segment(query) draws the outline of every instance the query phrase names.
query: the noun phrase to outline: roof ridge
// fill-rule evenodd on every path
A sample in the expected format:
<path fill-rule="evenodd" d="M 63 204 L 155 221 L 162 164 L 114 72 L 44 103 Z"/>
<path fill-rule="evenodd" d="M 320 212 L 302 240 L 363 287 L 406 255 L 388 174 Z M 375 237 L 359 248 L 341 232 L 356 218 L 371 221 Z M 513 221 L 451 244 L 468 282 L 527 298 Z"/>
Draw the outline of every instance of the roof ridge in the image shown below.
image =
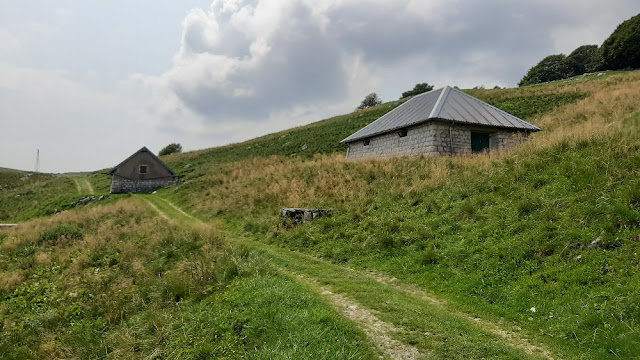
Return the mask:
<path fill-rule="evenodd" d="M 447 85 L 447 86 L 443 87 L 441 92 L 438 98 L 427 119 L 436 118 L 437 118 L 447 98 L 450 91 L 451 87 Z"/>
<path fill-rule="evenodd" d="M 350 138 L 357 135 L 360 132 L 364 130 L 372 125 L 379 120 L 385 117 L 389 116 L 396 111 L 400 111 L 399 109 L 404 105 L 422 96 L 436 91 L 441 90 L 441 88 L 436 89 L 432 90 L 426 92 L 415 95 L 410 98 L 397 106 L 377 119 L 370 123 L 365 126 L 354 133 L 350 135 L 344 139 L 339 142 L 343 143 Z"/>

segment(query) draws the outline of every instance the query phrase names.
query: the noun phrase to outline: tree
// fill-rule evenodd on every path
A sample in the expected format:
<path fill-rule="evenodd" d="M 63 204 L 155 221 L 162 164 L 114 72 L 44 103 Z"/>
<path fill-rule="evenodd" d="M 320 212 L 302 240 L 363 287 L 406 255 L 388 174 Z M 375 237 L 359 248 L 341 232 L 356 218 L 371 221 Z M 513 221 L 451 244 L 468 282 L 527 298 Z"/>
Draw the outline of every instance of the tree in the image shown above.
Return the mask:
<path fill-rule="evenodd" d="M 382 101 L 375 92 L 367 95 L 361 103 L 357 108 L 359 110 L 379 105 L 383 102 Z"/>
<path fill-rule="evenodd" d="M 417 95 L 422 93 L 427 92 L 432 90 L 434 86 L 427 83 L 419 83 L 415 85 L 413 89 L 402 93 L 402 95 L 399 99 L 405 98 L 411 96 Z"/>
<path fill-rule="evenodd" d="M 603 62 L 602 69 L 614 70 L 628 68 L 640 68 L 640 14 L 639 14 L 620 24 L 616 29 L 604 42 L 601 47 L 601 54 Z"/>
<path fill-rule="evenodd" d="M 556 55 L 551 55 L 546 57 L 533 67 L 532 67 L 518 84 L 520 86 L 540 83 L 557 80 L 564 79 L 572 75 L 571 69 L 566 60 L 566 56 L 563 54 L 558 54 Z"/>
<path fill-rule="evenodd" d="M 579 47 L 569 54 L 565 60 L 571 72 L 570 76 L 575 76 L 596 71 L 601 64 L 601 57 L 597 45 L 584 45 Z"/>
<path fill-rule="evenodd" d="M 176 143 L 171 143 L 162 149 L 159 153 L 160 156 L 173 154 L 174 153 L 181 153 L 182 151 L 182 147 L 180 144 Z"/>

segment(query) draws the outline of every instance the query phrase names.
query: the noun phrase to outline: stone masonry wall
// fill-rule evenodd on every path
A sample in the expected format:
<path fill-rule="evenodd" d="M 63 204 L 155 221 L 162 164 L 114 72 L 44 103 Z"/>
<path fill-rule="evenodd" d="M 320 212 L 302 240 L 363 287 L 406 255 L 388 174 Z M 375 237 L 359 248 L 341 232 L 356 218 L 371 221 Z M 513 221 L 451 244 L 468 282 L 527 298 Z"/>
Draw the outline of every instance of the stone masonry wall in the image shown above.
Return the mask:
<path fill-rule="evenodd" d="M 352 159 L 369 158 L 373 157 L 380 158 L 396 156 L 429 156 L 462 155 L 471 153 L 471 131 L 483 132 L 492 131 L 490 137 L 490 150 L 496 150 L 512 146 L 526 140 L 526 134 L 513 130 L 496 129 L 458 124 L 452 124 L 444 122 L 430 121 L 408 129 L 406 137 L 401 137 L 395 132 L 384 134 L 370 138 L 370 143 L 366 147 L 361 140 L 348 144 L 349 148 L 347 158 Z M 452 142 L 450 140 L 450 127 Z"/>
<path fill-rule="evenodd" d="M 148 192 L 152 191 L 171 185 L 175 183 L 173 178 L 165 178 L 142 180 L 133 180 L 120 177 L 113 174 L 111 188 L 110 192 L 115 194 L 120 193 L 143 192 Z"/>

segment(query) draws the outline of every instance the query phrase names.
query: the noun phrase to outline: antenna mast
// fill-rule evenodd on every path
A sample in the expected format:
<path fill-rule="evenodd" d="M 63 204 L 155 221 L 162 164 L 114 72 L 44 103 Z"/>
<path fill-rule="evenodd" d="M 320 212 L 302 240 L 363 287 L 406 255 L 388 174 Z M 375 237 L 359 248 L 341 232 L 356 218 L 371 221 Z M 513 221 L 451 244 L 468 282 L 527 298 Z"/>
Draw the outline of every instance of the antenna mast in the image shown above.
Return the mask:
<path fill-rule="evenodd" d="M 39 172 L 40 168 L 39 150 L 40 149 L 37 149 L 37 153 L 35 165 L 34 172 Z"/>

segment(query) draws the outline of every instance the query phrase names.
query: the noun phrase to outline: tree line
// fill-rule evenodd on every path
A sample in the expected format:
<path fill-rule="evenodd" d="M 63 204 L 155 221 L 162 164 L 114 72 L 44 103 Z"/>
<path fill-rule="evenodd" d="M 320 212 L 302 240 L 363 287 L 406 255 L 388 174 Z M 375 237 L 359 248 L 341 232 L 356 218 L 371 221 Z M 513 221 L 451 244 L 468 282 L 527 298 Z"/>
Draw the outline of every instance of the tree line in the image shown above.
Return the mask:
<path fill-rule="evenodd" d="M 549 55 L 529 70 L 519 83 L 519 86 L 528 85 L 569 78 L 575 76 L 597 71 L 610 70 L 634 69 L 640 68 L 640 13 L 620 24 L 601 46 L 595 45 L 582 45 L 566 56 L 562 54 Z"/>

